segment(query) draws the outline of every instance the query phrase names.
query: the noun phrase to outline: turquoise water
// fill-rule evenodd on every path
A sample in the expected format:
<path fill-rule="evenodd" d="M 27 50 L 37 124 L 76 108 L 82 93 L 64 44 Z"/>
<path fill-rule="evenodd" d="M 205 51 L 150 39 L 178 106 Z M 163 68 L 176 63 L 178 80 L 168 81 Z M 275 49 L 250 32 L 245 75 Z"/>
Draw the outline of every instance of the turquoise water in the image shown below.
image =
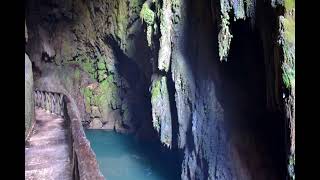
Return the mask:
<path fill-rule="evenodd" d="M 102 173 L 106 178 L 108 180 L 180 180 L 180 166 L 177 155 L 176 153 L 166 151 L 161 148 L 158 143 L 146 143 L 140 142 L 130 135 L 119 134 L 111 131 L 97 130 L 85 130 L 87 138 L 90 142 L 92 148 L 95 153 Z"/>

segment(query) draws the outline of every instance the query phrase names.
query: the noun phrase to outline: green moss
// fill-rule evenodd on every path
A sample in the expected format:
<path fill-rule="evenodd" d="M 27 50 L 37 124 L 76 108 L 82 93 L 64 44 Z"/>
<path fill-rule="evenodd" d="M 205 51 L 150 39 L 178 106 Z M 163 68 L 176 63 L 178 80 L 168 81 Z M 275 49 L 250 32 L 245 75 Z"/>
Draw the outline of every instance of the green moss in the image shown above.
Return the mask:
<path fill-rule="evenodd" d="M 292 45 L 294 43 L 295 39 L 295 21 L 292 16 L 289 16 L 284 19 L 284 27 L 285 31 L 283 32 L 286 34 L 284 34 L 286 41 Z"/>
<path fill-rule="evenodd" d="M 98 70 L 98 81 L 101 82 L 105 79 L 106 79 L 107 75 L 105 74 L 107 73 L 106 70 Z"/>
<path fill-rule="evenodd" d="M 103 61 L 98 61 L 97 66 L 99 70 L 105 70 L 106 68 L 105 62 Z"/>
<path fill-rule="evenodd" d="M 284 3 L 286 11 L 290 11 L 295 8 L 295 0 L 285 0 Z"/>
<path fill-rule="evenodd" d="M 282 68 L 283 70 L 282 76 L 285 87 L 289 89 L 293 86 L 295 85 L 295 71 L 294 67 L 291 66 L 286 63 L 284 63 Z"/>
<path fill-rule="evenodd" d="M 89 74 L 92 79 L 96 79 L 96 71 L 94 65 L 94 60 L 93 60 L 86 55 L 80 55 L 80 56 L 76 58 L 76 63 L 80 65 L 83 69 L 83 70 Z"/>
<path fill-rule="evenodd" d="M 91 89 L 89 88 L 84 88 L 84 92 L 83 90 L 84 94 L 84 96 L 87 97 L 91 98 L 93 95 L 93 93 Z"/>
<path fill-rule="evenodd" d="M 152 25 L 154 23 L 155 17 L 155 13 L 149 8 L 147 3 L 144 3 L 140 12 L 140 18 L 149 25 Z"/>
<path fill-rule="evenodd" d="M 291 179 L 295 180 L 293 179 L 295 179 L 295 170 L 294 172 L 295 164 L 295 154 L 291 154 L 289 158 L 288 169 L 289 174 L 290 178 Z"/>
<path fill-rule="evenodd" d="M 151 94 L 151 101 L 154 102 L 158 99 L 156 98 L 159 98 L 161 94 L 161 81 L 157 81 L 152 87 Z"/>
<path fill-rule="evenodd" d="M 295 83 L 295 21 L 293 17 L 291 16 L 287 16 L 284 18 L 282 18 L 283 24 L 284 33 L 283 34 L 283 45 L 284 61 L 282 65 L 282 77 L 285 87 L 289 89 L 293 87 L 294 87 Z"/>
<path fill-rule="evenodd" d="M 85 103 L 85 108 L 87 113 L 90 113 L 91 111 L 91 104 L 90 106 L 91 102 L 91 98 L 93 97 L 93 93 L 92 90 L 86 87 L 87 88 L 84 88 L 81 90 L 83 94 Z"/>
<path fill-rule="evenodd" d="M 130 3 L 130 8 L 131 8 L 133 12 L 138 13 L 139 12 L 141 8 L 140 9 L 140 4 L 141 4 L 139 0 L 131 0 Z"/>
<path fill-rule="evenodd" d="M 121 0 L 117 1 L 119 2 L 117 12 L 116 18 L 117 26 L 116 34 L 119 39 L 124 40 L 126 36 L 128 21 L 128 8 L 126 2 L 126 1 Z"/>
<path fill-rule="evenodd" d="M 112 108 L 115 109 L 119 106 L 120 103 L 119 102 L 120 100 L 118 94 L 118 88 L 113 82 L 113 76 L 108 76 L 106 79 L 99 84 L 99 87 L 96 93 L 96 96 L 94 96 L 93 101 L 95 104 L 101 107 L 105 107 L 105 105 L 107 105 Z"/>

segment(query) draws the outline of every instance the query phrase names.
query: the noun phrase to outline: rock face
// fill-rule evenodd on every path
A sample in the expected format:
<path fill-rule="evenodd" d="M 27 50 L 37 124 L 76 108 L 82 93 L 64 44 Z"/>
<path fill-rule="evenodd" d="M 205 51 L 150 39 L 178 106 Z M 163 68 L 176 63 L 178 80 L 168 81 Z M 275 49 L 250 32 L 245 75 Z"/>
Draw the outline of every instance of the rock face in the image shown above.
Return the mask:
<path fill-rule="evenodd" d="M 30 60 L 27 54 L 25 54 L 25 137 L 27 136 L 29 132 L 31 127 L 34 120 L 34 110 L 35 112 L 34 105 L 34 100 L 33 95 L 34 97 L 33 90 L 33 80 L 32 65 Z"/>
<path fill-rule="evenodd" d="M 89 126 L 95 117 L 104 124 L 109 115 L 118 114 L 112 124 L 116 124 L 116 130 L 127 131 L 133 131 L 140 126 L 143 120 L 151 117 L 146 109 L 148 105 L 148 99 L 145 95 L 148 91 L 148 66 L 148 57 L 150 53 L 146 50 L 147 45 L 142 42 L 145 38 L 139 15 L 142 3 L 138 0 L 134 1 L 124 1 L 120 0 L 110 1 L 51 1 L 47 3 L 34 0 L 30 0 L 27 7 L 28 11 L 26 25 L 29 32 L 29 40 L 26 48 L 37 69 L 35 87 L 48 87 L 67 91 L 76 101 L 82 114 L 84 126 Z"/>
<path fill-rule="evenodd" d="M 100 120 L 101 119 L 95 118 L 91 121 L 90 126 L 90 128 L 95 129 L 101 129 L 102 128 L 102 124 Z"/>
<path fill-rule="evenodd" d="M 152 113 L 153 125 L 154 127 L 160 135 L 160 139 L 163 143 L 169 147 L 173 146 L 172 145 L 172 125 L 171 114 L 169 96 L 167 85 L 167 81 L 166 77 L 154 77 L 157 79 L 154 79 L 151 88 L 151 95 Z"/>
<path fill-rule="evenodd" d="M 294 1 L 216 0 L 209 1 L 171 0 L 156 1 L 128 0 L 85 1 L 75 0 L 42 2 L 34 0 L 29 0 L 27 11 L 28 42 L 27 50 L 35 66 L 35 86 L 45 88 L 60 90 L 70 95 L 76 102 L 86 127 L 116 130 L 120 132 L 133 132 L 140 136 L 157 137 L 166 147 L 180 150 L 182 158 L 181 171 L 181 179 L 282 179 L 288 176 L 294 179 L 294 127 L 295 117 L 294 113 L 295 43 L 294 34 L 295 28 Z"/>

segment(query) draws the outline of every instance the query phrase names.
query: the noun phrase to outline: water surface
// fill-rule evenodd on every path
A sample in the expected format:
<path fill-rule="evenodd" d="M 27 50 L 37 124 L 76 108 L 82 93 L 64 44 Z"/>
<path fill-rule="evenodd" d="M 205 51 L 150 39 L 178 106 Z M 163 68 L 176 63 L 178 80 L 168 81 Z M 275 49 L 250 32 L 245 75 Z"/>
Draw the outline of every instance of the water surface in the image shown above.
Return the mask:
<path fill-rule="evenodd" d="M 144 142 L 140 142 L 133 137 L 133 136 L 116 133 L 112 131 L 86 129 L 85 131 L 87 138 L 90 142 L 92 148 L 95 153 L 102 173 L 106 178 L 108 180 L 180 180 L 180 167 L 176 153 L 164 151 L 159 145 L 158 143 Z"/>

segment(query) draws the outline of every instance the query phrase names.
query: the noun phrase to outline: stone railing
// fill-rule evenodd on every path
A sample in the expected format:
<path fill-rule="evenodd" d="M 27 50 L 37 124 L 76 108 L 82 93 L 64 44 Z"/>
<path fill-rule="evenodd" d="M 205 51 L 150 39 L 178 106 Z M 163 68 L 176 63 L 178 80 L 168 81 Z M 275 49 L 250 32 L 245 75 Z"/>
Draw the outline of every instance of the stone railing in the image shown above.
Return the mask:
<path fill-rule="evenodd" d="M 63 100 L 64 96 L 63 94 L 50 92 L 40 91 L 34 91 L 35 105 L 36 107 L 40 107 L 50 112 L 61 116 L 64 117 L 65 111 L 64 113 L 64 108 L 65 104 Z"/>
<path fill-rule="evenodd" d="M 86 138 L 81 121 L 75 110 L 76 107 L 70 103 L 70 99 L 66 96 L 60 93 L 42 91 L 36 90 L 34 93 L 35 102 L 35 106 L 42 108 L 52 113 L 62 116 L 66 121 L 66 123 L 70 129 L 71 132 L 69 137 L 72 143 L 71 150 L 71 159 L 72 175 L 74 180 L 103 180 L 105 179 L 100 171 L 95 155 L 90 146 L 89 142 Z"/>

